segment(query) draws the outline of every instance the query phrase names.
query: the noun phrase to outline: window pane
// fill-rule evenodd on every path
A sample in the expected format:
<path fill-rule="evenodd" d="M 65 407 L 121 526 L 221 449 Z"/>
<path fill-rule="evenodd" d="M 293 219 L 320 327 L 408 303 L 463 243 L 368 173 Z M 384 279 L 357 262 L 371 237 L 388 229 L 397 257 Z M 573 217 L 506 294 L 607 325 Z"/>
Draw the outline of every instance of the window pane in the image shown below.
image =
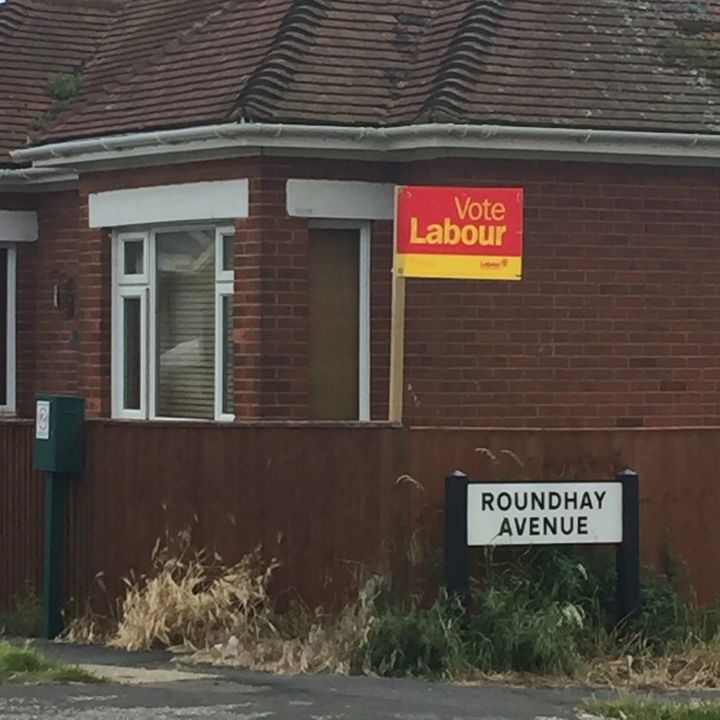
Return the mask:
<path fill-rule="evenodd" d="M 222 267 L 223 271 L 228 271 L 232 272 L 234 269 L 234 235 L 222 235 L 223 259 L 223 263 Z"/>
<path fill-rule="evenodd" d="M 141 402 L 141 299 L 137 297 L 123 298 L 123 330 L 124 334 L 123 363 L 123 408 L 129 410 L 141 410 Z"/>
<path fill-rule="evenodd" d="M 190 231 L 186 232 L 161 233 L 157 235 L 157 415 L 163 417 L 195 418 L 212 419 L 214 415 L 215 234 L 211 231 Z"/>
<path fill-rule="evenodd" d="M 222 385 L 223 399 L 222 406 L 224 414 L 234 414 L 234 357 L 233 334 L 233 300 L 232 296 L 222 296 L 222 359 L 223 381 Z"/>
<path fill-rule="evenodd" d="M 8 295 L 8 249 L 0 249 L 0 405 L 7 405 L 7 355 L 8 307 L 7 303 Z"/>
<path fill-rule="evenodd" d="M 123 242 L 124 252 L 124 275 L 142 275 L 144 272 L 144 243 L 141 239 Z"/>

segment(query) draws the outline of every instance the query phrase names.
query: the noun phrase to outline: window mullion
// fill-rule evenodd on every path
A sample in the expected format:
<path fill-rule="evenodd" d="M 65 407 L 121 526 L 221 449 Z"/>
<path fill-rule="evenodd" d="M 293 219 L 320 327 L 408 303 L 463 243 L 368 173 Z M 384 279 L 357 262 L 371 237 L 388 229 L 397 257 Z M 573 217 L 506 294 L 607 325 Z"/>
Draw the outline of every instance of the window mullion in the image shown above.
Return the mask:
<path fill-rule="evenodd" d="M 227 239 L 233 242 L 235 230 L 232 226 L 216 229 L 216 274 L 215 297 L 215 377 L 214 384 L 215 406 L 215 419 L 223 421 L 234 421 L 234 412 L 227 412 L 226 399 L 226 393 L 233 393 L 227 386 L 226 372 L 232 373 L 233 364 L 232 359 L 228 364 L 226 354 L 229 345 L 232 349 L 232 339 L 228 343 L 226 338 L 225 309 L 227 303 L 230 311 L 229 332 L 232 338 L 232 299 L 234 292 L 234 269 L 232 262 L 226 262 L 225 245 Z M 233 405 L 232 398 L 229 398 L 231 409 Z M 230 388 L 234 385 L 231 379 Z"/>
<path fill-rule="evenodd" d="M 157 384 L 158 380 L 157 341 L 157 235 L 154 230 L 148 233 L 148 257 L 147 261 L 148 277 L 148 287 L 147 302 L 148 306 L 147 319 L 147 347 L 145 373 L 146 381 L 146 398 L 148 417 L 152 419 L 157 417 Z"/>
<path fill-rule="evenodd" d="M 235 417 L 233 412 L 226 412 L 225 401 L 226 388 L 225 384 L 226 358 L 225 315 L 224 313 L 226 298 L 230 298 L 230 309 L 231 313 L 230 326 L 230 333 L 232 338 L 232 300 L 234 293 L 234 285 L 229 281 L 216 282 L 215 305 L 215 419 L 223 421 L 233 421 Z M 230 363 L 230 372 L 232 372 L 232 363 Z"/>

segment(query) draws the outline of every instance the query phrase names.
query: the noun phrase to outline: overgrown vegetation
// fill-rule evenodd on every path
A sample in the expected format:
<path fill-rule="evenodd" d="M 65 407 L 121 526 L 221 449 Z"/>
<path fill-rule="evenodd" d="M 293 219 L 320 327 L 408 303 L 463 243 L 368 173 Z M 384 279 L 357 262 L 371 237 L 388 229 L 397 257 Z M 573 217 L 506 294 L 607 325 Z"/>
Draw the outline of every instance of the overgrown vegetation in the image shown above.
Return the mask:
<path fill-rule="evenodd" d="M 720 648 L 716 610 L 695 610 L 681 598 L 673 575 L 648 575 L 643 585 L 643 611 L 636 620 L 620 632 L 614 626 L 613 592 L 615 585 L 614 568 L 607 558 L 589 559 L 571 551 L 544 548 L 525 551 L 513 561 L 497 567 L 489 560 L 484 579 L 474 584 L 467 610 L 441 596 L 429 609 L 417 601 L 410 606 L 399 602 L 378 608 L 364 650 L 369 668 L 381 674 L 426 676 L 459 679 L 481 674 L 526 673 L 561 675 L 612 683 L 644 671 L 647 679 L 653 675 L 666 684 L 684 668 L 680 658 L 690 661 L 691 650 L 708 649 L 715 641 Z M 700 684 L 720 683 L 720 667 L 706 665 L 705 672 L 697 672 L 694 679 Z M 683 682 L 693 682 L 688 672 L 683 672 Z M 673 660 L 661 669 L 658 659 Z"/>
<path fill-rule="evenodd" d="M 708 686 L 720 686 L 720 608 L 696 609 L 679 594 L 680 575 L 672 565 L 663 574 L 648 574 L 643 585 L 643 613 L 621 631 L 613 626 L 614 567 L 608 555 L 584 556 L 573 551 L 548 548 L 526 550 L 497 563 L 489 553 L 465 608 L 441 592 L 434 599 L 419 596 L 403 600 L 387 579 L 374 576 L 362 583 L 356 601 L 334 616 L 300 606 L 282 614 L 276 613 L 267 588 L 276 565 L 263 563 L 257 553 L 230 567 L 204 553 L 192 553 L 188 536 L 155 549 L 152 571 L 148 575 L 129 579 L 119 619 L 103 638 L 111 645 L 132 650 L 170 647 L 201 659 L 278 672 L 341 672 L 463 680 L 501 673 L 533 673 L 615 685 L 621 683 Z M 98 637 L 99 623 L 87 618 L 70 625 L 69 638 L 76 641 Z"/>
<path fill-rule="evenodd" d="M 587 713 L 597 717 L 621 720 L 716 720 L 720 719 L 720 704 L 713 702 L 689 702 L 685 703 L 669 702 L 660 702 L 652 700 L 606 701 L 592 700 L 582 704 L 581 709 Z"/>
<path fill-rule="evenodd" d="M 6 642 L 0 642 L 0 682 L 55 682 L 94 683 L 101 682 L 101 679 L 79 667 L 61 664 L 48 659 L 28 646 L 18 647 Z"/>
<path fill-rule="evenodd" d="M 29 592 L 23 596 L 16 599 L 14 606 L 9 612 L 0 611 L 0 636 L 13 637 L 38 637 L 41 629 L 41 605 L 39 597 L 34 592 Z"/>
<path fill-rule="evenodd" d="M 223 565 L 219 557 L 191 551 L 189 534 L 185 533 L 176 538 L 166 538 L 166 544 L 155 546 L 151 573 L 127 579 L 127 591 L 116 624 L 90 613 L 70 623 L 65 637 L 72 642 L 98 641 L 129 650 L 138 650 L 168 647 L 178 652 L 195 653 L 198 659 L 230 662 L 262 670 L 281 672 L 357 672 L 358 641 L 370 626 L 377 594 L 376 581 L 372 579 L 366 583 L 356 602 L 337 615 L 329 616 L 300 607 L 281 615 L 275 612 L 268 593 L 268 584 L 277 565 L 263 563 L 256 552 L 233 566 Z"/>
<path fill-rule="evenodd" d="M 51 101 L 49 107 L 35 118 L 33 125 L 34 129 L 40 129 L 54 120 L 67 108 L 71 101 L 79 92 L 83 83 L 83 76 L 81 72 L 77 71 L 72 73 L 61 73 L 50 76 L 46 84 L 46 90 Z"/>
<path fill-rule="evenodd" d="M 715 84 L 720 83 L 720 41 L 717 36 L 720 29 L 720 23 L 705 10 L 696 12 L 695 16 L 678 23 L 675 33 L 670 35 L 662 42 L 660 49 L 665 61 L 670 65 L 676 65 L 690 68 L 699 73 Z"/>

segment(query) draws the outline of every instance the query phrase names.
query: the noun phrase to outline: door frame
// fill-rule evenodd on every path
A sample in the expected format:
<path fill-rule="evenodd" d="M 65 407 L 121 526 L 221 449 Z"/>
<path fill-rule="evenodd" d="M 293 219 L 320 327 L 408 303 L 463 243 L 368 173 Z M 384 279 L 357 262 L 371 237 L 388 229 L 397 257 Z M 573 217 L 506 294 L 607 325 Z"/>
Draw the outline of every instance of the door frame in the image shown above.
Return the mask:
<path fill-rule="evenodd" d="M 318 229 L 331 230 L 357 230 L 359 234 L 359 289 L 358 306 L 359 310 L 358 327 L 358 346 L 359 350 L 358 365 L 358 422 L 369 422 L 371 418 L 371 260 L 371 221 L 322 219 L 314 219 L 309 221 L 308 230 Z"/>

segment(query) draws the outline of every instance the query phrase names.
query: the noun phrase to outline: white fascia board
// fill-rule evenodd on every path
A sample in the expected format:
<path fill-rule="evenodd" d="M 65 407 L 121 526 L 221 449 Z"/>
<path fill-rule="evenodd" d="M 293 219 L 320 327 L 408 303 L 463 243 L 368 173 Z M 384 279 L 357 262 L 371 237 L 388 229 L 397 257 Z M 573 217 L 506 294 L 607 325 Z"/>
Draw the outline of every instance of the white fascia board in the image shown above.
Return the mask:
<path fill-rule="evenodd" d="M 6 192 L 17 192 L 34 193 L 50 191 L 57 191 L 76 188 L 78 184 L 78 177 L 77 173 L 65 171 L 61 169 L 41 168 L 34 168 L 12 169 L 0 168 L 0 190 Z"/>
<path fill-rule="evenodd" d="M 34 242 L 38 240 L 38 220 L 37 213 L 33 211 L 14 211 L 0 210 L 0 242 Z"/>
<path fill-rule="evenodd" d="M 167 162 L 196 158 L 229 156 L 239 153 L 303 154 L 309 157 L 336 156 L 396 160 L 460 154 L 470 157 L 517 157 L 551 159 L 690 165 L 720 165 L 720 134 L 671 133 L 489 125 L 427 124 L 387 128 L 249 123 L 226 124 L 130 134 L 63 142 L 22 149 L 10 153 L 16 161 L 34 163 L 34 167 L 73 167 L 120 164 L 143 164 L 162 158 Z"/>
<path fill-rule="evenodd" d="M 89 195 L 89 223 L 91 228 L 106 228 L 163 223 L 216 220 L 231 220 L 248 217 L 249 207 L 249 185 L 247 179 L 188 183 L 101 192 Z"/>
<path fill-rule="evenodd" d="M 329 219 L 356 220 L 392 220 L 394 216 L 394 186 L 390 184 L 365 182 L 320 180 L 290 179 L 287 183 L 287 208 L 289 216 Z"/>

